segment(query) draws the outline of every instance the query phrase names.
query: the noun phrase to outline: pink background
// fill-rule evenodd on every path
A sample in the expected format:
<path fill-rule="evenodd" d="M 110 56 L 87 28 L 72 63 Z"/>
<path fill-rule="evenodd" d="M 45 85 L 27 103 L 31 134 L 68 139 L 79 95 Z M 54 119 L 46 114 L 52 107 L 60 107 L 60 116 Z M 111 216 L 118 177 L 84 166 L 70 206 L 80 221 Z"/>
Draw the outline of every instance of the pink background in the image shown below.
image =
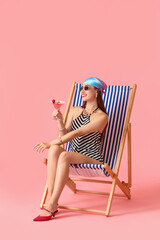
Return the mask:
<path fill-rule="evenodd" d="M 73 239 L 92 238 L 132 239 L 139 238 L 148 239 L 153 238 L 158 239 L 159 232 L 160 204 L 160 176 L 159 145 L 160 133 L 159 128 L 160 116 L 158 104 L 160 100 L 160 73 L 159 69 L 160 57 L 160 1 L 152 0 L 77 0 L 57 1 L 45 0 L 0 0 L 0 74 L 1 86 L 0 101 L 1 121 L 0 128 L 1 136 L 0 187 L 0 221 L 2 239 L 9 239 L 15 237 L 19 239 L 44 239 L 57 237 L 61 239 L 67 237 Z M 52 112 L 53 108 L 49 101 L 54 98 L 67 101 L 72 81 L 82 82 L 90 76 L 96 76 L 104 80 L 107 84 L 132 85 L 136 83 L 138 87 L 131 118 L 132 124 L 132 159 L 133 177 L 132 200 L 114 198 L 111 210 L 111 217 L 107 219 L 104 215 L 61 210 L 53 221 L 38 223 L 32 221 L 40 212 L 39 207 L 46 180 L 46 168 L 43 163 L 43 158 L 47 156 L 47 150 L 39 154 L 32 149 L 35 144 L 42 141 L 48 141 L 57 137 L 57 130 L 56 123 L 52 119 Z M 79 194 L 74 195 L 66 186 L 59 201 L 61 205 L 98 208 L 104 210 L 106 206 L 108 198 L 101 196 Z M 120 172 L 120 178 L 126 181 L 126 150 Z M 98 188 L 96 184 L 94 189 L 105 190 L 104 184 Z M 64 114 L 65 106 L 61 110 Z"/>

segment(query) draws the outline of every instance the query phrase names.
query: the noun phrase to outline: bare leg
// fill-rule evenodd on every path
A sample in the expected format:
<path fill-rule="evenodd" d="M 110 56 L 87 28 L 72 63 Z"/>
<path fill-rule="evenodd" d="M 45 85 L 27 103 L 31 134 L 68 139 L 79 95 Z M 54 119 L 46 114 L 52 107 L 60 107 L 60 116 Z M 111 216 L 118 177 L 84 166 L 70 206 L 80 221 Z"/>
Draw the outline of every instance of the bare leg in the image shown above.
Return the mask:
<path fill-rule="evenodd" d="M 47 170 L 47 176 L 48 188 L 47 203 L 51 197 L 51 196 L 53 192 L 54 185 L 56 173 L 57 165 L 58 160 L 59 156 L 64 150 L 62 147 L 56 145 L 52 146 L 51 146 L 48 151 L 48 155 Z"/>
<path fill-rule="evenodd" d="M 69 172 L 69 164 L 72 163 L 76 163 L 78 164 L 83 163 L 102 164 L 97 160 L 93 159 L 85 155 L 79 153 L 63 151 L 59 156 L 57 167 L 55 180 L 53 192 L 51 197 L 47 204 L 46 208 L 49 210 L 54 212 L 57 208 L 57 206 L 58 200 L 63 189 L 65 185 L 68 178 Z M 44 212 L 40 215 L 44 216 L 45 215 L 49 215 L 51 214 L 47 212 Z"/>
<path fill-rule="evenodd" d="M 61 153 L 58 161 L 55 182 L 53 193 L 50 200 L 49 207 L 56 207 L 58 202 L 58 200 L 63 189 L 65 185 L 69 175 L 69 165 L 68 152 L 64 151 L 66 152 Z"/>

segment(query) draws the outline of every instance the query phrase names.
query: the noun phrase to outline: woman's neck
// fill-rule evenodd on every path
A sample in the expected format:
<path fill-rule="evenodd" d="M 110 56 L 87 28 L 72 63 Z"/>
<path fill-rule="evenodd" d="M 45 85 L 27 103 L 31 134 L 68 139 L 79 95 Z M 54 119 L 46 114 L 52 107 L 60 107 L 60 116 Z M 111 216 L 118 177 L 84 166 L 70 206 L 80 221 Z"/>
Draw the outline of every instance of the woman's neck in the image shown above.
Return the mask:
<path fill-rule="evenodd" d="M 92 102 L 92 103 L 87 102 L 85 108 L 86 113 L 88 113 L 88 114 L 95 110 L 98 106 L 97 101 L 96 102 Z"/>

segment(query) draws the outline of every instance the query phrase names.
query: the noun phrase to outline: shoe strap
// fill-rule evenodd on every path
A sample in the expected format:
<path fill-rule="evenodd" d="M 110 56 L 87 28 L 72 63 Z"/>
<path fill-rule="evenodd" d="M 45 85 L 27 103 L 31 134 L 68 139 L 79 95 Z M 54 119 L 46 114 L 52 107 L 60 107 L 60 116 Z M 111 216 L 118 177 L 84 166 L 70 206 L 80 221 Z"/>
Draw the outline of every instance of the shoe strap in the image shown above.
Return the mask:
<path fill-rule="evenodd" d="M 52 214 L 53 215 L 55 215 L 55 213 L 50 211 L 50 210 L 47 209 L 43 207 L 43 209 Z"/>

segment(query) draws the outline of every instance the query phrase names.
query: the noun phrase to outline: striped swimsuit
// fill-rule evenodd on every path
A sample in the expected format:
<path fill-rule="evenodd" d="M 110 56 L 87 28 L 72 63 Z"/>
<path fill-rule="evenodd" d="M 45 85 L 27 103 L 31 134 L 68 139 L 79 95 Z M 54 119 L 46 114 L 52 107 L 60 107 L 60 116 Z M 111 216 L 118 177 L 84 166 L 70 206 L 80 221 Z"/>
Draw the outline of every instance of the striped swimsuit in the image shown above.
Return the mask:
<path fill-rule="evenodd" d="M 82 135 L 78 137 L 71 140 L 71 143 L 69 151 L 72 152 L 77 152 L 88 156 L 96 160 L 98 160 L 101 162 L 103 162 L 103 156 L 101 150 L 101 143 L 100 138 L 101 140 L 101 134 L 99 131 L 95 131 L 88 134 Z M 82 112 L 78 117 L 73 120 L 71 126 L 71 130 L 73 131 L 84 125 L 88 124 L 90 121 L 90 117 L 91 113 L 89 116 L 84 115 L 82 110 Z"/>

